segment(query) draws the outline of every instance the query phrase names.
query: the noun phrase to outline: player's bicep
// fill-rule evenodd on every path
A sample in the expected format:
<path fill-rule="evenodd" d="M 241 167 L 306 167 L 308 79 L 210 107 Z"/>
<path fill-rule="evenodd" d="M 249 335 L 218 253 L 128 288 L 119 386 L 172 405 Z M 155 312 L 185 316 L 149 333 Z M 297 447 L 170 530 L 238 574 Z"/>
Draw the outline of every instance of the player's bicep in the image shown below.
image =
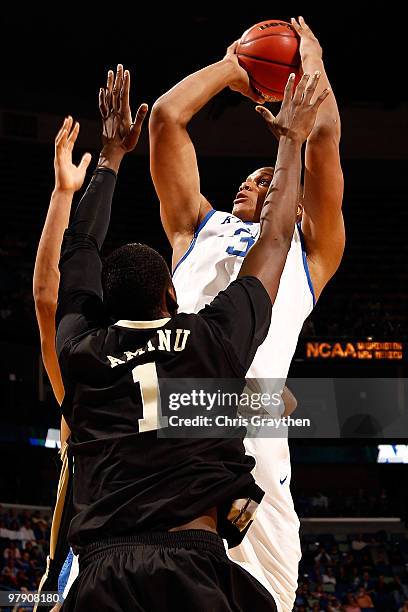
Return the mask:
<path fill-rule="evenodd" d="M 166 233 L 172 245 L 175 237 L 182 235 L 192 236 L 198 224 L 202 197 L 200 191 L 200 182 L 195 149 L 185 126 L 177 117 L 173 117 L 171 111 L 159 100 L 153 107 L 149 123 L 150 149 L 150 165 L 152 178 L 160 203 L 161 219 Z"/>
<path fill-rule="evenodd" d="M 239 367 L 245 374 L 251 365 L 257 349 L 264 341 L 269 329 L 272 311 L 272 305 L 268 293 L 258 279 L 253 277 L 245 277 L 231 283 L 225 291 L 219 293 L 213 301 L 197 314 L 204 318 L 210 325 L 227 350 L 237 359 Z"/>

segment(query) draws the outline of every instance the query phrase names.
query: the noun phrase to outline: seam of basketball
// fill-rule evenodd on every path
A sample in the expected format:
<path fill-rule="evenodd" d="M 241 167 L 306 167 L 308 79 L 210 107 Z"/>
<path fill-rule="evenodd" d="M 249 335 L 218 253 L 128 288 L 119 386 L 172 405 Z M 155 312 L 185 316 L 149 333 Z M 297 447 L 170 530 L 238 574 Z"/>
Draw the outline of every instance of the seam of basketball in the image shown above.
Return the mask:
<path fill-rule="evenodd" d="M 299 66 L 296 64 L 289 64 L 275 61 L 269 60 L 262 58 L 256 56 L 248 55 L 247 54 L 238 52 L 237 55 L 240 56 L 245 57 L 266 63 L 270 64 L 274 64 L 282 66 L 290 67 L 294 67 L 296 68 Z"/>
<path fill-rule="evenodd" d="M 239 43 L 241 44 L 248 44 L 252 42 L 275 36 L 289 37 L 290 38 L 297 39 L 299 38 L 295 35 L 291 34 L 272 32 L 274 33 L 266 34 L 264 35 L 250 40 L 246 40 L 242 42 Z"/>
<path fill-rule="evenodd" d="M 278 90 L 272 89 L 263 84 L 251 77 L 251 83 L 256 86 L 261 87 L 269 92 L 278 94 L 282 96 L 283 96 L 283 92 Z"/>

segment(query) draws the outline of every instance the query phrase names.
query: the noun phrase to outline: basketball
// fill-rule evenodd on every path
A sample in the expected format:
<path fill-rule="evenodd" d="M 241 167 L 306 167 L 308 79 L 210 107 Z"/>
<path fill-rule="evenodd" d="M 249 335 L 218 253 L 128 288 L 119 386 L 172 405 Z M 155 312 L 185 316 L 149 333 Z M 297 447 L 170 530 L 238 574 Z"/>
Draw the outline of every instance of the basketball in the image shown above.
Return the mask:
<path fill-rule="evenodd" d="M 294 72 L 296 76 L 295 85 L 299 82 L 301 60 L 299 52 L 299 37 L 290 23 L 278 20 L 271 20 L 258 23 L 245 31 L 240 40 L 236 51 L 240 65 L 248 72 L 253 87 L 260 92 L 267 101 L 278 101 L 282 100 L 285 87 L 290 73 Z"/>

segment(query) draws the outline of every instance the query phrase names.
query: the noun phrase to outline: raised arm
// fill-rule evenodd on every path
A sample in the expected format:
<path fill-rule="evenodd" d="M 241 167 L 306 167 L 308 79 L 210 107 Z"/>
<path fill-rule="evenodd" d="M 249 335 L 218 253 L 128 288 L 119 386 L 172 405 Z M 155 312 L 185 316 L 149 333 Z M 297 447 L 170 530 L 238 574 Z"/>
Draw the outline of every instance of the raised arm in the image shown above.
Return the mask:
<path fill-rule="evenodd" d="M 67 117 L 64 122 L 56 137 L 54 165 L 55 175 L 55 186 L 51 197 L 47 215 L 39 243 L 35 264 L 33 282 L 33 290 L 37 320 L 40 334 L 42 358 L 57 401 L 60 405 L 64 396 L 64 390 L 55 349 L 55 316 L 60 275 L 58 265 L 63 234 L 68 224 L 73 196 L 82 186 L 91 157 L 89 153 L 84 154 L 78 167 L 72 163 L 72 149 L 79 134 L 79 123 L 73 124 L 73 117 Z M 66 146 L 62 148 L 63 141 Z"/>
<path fill-rule="evenodd" d="M 342 210 L 344 184 L 339 151 L 339 146 L 341 129 L 339 113 L 335 97 L 331 94 L 319 108 L 315 124 L 307 140 L 305 158 L 303 201 L 302 230 L 304 235 L 308 262 L 315 295 L 319 296 L 325 285 L 338 268 L 343 254 L 345 243 L 345 234 Z M 330 86 L 322 58 L 322 49 L 317 39 L 301 16 L 298 21 L 292 18 L 292 24 L 300 37 L 300 50 L 303 72 L 311 74 L 318 70 L 321 74 L 315 94 L 315 99 Z M 257 107 L 257 111 L 264 117 L 271 132 L 279 139 L 281 133 L 280 128 L 283 117 L 280 112 L 275 119 L 266 107 Z"/>
<path fill-rule="evenodd" d="M 147 111 L 147 104 L 141 104 L 133 122 L 129 105 L 130 75 L 128 71 L 123 72 L 123 66 L 119 64 L 114 84 L 113 73 L 109 72 L 107 90 L 100 89 L 100 106 L 103 122 L 103 145 L 97 168 L 65 234 L 60 259 L 60 269 L 61 275 L 56 316 L 57 332 L 57 353 L 59 357 L 67 343 L 80 334 L 103 324 L 102 291 L 101 281 L 102 263 L 99 255 L 109 226 L 111 206 L 117 173 L 124 155 L 135 148 L 139 138 L 142 124 Z"/>
<path fill-rule="evenodd" d="M 345 233 L 342 208 L 344 185 L 339 148 L 341 129 L 340 117 L 335 96 L 331 95 L 320 107 L 314 127 L 307 141 L 305 157 L 305 166 L 302 229 L 305 239 L 309 267 L 316 296 L 318 297 L 326 284 L 336 271 L 341 261 L 345 244 Z M 316 70 L 321 71 L 321 78 L 315 95 L 317 96 L 330 85 L 322 58 L 322 50 L 318 41 L 302 17 L 299 17 L 299 22 L 291 20 L 300 37 L 300 48 L 303 70 L 310 73 Z"/>
<path fill-rule="evenodd" d="M 259 238 L 246 257 L 240 271 L 239 276 L 255 276 L 263 283 L 273 303 L 277 293 L 282 272 L 293 235 L 300 190 L 301 162 L 301 151 L 302 145 L 309 135 L 314 125 L 319 107 L 329 94 L 331 90 L 325 89 L 313 104 L 311 100 L 319 83 L 320 73 L 316 72 L 311 80 L 305 73 L 293 94 L 294 74 L 290 76 L 285 92 L 280 113 L 282 134 L 279 141 L 279 146 L 274 175 L 261 214 L 261 230 Z"/>
<path fill-rule="evenodd" d="M 250 85 L 248 75 L 239 65 L 234 56 L 235 42 L 228 50 L 224 59 L 188 76 L 156 101 L 153 107 L 149 123 L 150 141 L 150 161 L 152 178 L 160 201 L 160 211 L 163 226 L 173 249 L 173 268 L 186 250 L 198 225 L 207 212 L 211 209 L 211 205 L 200 192 L 200 181 L 195 150 L 187 130 L 188 124 L 192 118 L 206 103 L 227 86 L 248 96 L 259 102 L 261 101 Z"/>

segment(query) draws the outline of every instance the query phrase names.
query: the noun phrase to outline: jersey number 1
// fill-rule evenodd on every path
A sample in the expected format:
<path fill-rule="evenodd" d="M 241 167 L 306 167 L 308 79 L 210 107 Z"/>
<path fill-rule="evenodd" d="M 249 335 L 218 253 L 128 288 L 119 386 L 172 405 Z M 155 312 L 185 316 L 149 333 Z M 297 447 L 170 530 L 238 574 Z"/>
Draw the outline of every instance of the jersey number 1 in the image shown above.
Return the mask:
<path fill-rule="evenodd" d="M 139 429 L 140 433 L 159 429 L 164 423 L 159 424 L 158 386 L 158 380 L 156 366 L 155 362 L 151 362 L 135 367 L 132 371 L 133 380 L 135 384 L 139 384 L 142 399 L 143 413 L 143 418 L 138 419 Z"/>

